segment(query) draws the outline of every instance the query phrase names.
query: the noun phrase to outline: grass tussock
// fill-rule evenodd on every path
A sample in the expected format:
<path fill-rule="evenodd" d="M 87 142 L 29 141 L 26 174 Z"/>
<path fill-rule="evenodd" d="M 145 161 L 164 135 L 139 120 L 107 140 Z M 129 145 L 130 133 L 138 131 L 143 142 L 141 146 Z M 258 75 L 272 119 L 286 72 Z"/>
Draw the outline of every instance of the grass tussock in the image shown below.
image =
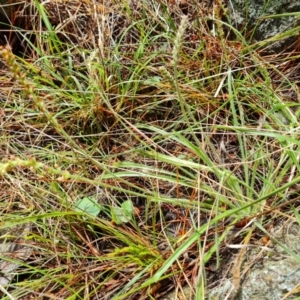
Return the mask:
<path fill-rule="evenodd" d="M 255 243 L 261 246 L 263 234 L 266 241 L 270 227 L 283 218 L 295 219 L 294 211 L 299 205 L 298 192 L 299 178 L 299 76 L 297 66 L 299 55 L 298 51 L 270 55 L 258 44 L 249 44 L 245 38 L 225 21 L 226 15 L 220 1 L 214 6 L 194 1 L 176 4 L 171 1 L 107 1 L 103 4 L 96 1 L 56 1 L 43 4 L 39 1 L 28 1 L 16 9 L 27 31 L 20 30 L 14 25 L 11 30 L 21 41 L 22 56 L 15 55 L 9 44 L 2 47 L 0 130 L 1 241 L 8 246 L 1 252 L 1 299 L 133 299 L 159 299 L 175 288 L 180 295 L 185 285 L 190 287 L 185 299 L 203 299 L 211 287 L 219 282 L 218 271 L 233 255 L 242 256 L 243 244 Z M 239 263 L 232 274 L 240 276 Z"/>

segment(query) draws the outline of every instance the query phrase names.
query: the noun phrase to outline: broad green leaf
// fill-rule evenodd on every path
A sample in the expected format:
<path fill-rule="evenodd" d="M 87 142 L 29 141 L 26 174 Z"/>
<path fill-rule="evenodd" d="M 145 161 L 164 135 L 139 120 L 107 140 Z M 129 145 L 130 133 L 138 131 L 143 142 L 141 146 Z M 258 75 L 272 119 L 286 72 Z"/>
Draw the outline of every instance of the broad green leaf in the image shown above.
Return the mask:
<path fill-rule="evenodd" d="M 112 207 L 111 210 L 111 215 L 112 221 L 116 223 L 116 224 L 120 224 L 129 222 L 132 218 L 134 214 L 134 208 L 131 200 L 125 200 L 121 205 L 121 207 Z"/>
<path fill-rule="evenodd" d="M 92 197 L 84 197 L 77 201 L 76 205 L 76 210 L 82 212 L 86 212 L 86 213 L 95 217 L 98 215 L 103 208 L 100 204 L 97 203 L 96 199 L 95 199 Z"/>
<path fill-rule="evenodd" d="M 144 81 L 146 82 L 143 82 L 147 85 L 152 85 L 150 84 L 156 85 L 154 84 L 160 83 L 162 78 L 159 76 L 154 76 L 152 77 L 151 77 Z"/>

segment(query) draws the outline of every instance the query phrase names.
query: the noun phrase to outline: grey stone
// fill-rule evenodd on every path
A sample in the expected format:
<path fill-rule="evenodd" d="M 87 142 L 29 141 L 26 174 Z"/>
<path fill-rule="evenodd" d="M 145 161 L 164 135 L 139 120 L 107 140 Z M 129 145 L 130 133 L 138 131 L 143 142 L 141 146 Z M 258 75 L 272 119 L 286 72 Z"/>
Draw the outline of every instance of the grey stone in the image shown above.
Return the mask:
<path fill-rule="evenodd" d="M 271 234 L 273 241 L 268 247 L 257 246 L 249 247 L 246 252 L 245 260 L 242 264 L 240 275 L 246 268 L 247 271 L 244 277 L 241 277 L 240 286 L 235 291 L 234 281 L 230 272 L 225 275 L 223 281 L 216 287 L 209 292 L 208 300 L 221 300 L 225 299 L 236 300 L 250 300 L 254 299 L 265 300 L 279 300 L 284 299 L 286 300 L 299 299 L 300 293 L 299 282 L 300 284 L 300 227 L 295 221 L 276 228 Z M 232 258 L 232 265 L 234 265 L 236 258 Z"/>
<path fill-rule="evenodd" d="M 261 17 L 265 16 L 300 12 L 300 1 L 296 0 L 292 0 L 288 1 L 284 0 L 274 0 L 270 1 L 258 0 L 232 0 L 228 2 L 229 20 L 233 26 L 239 30 L 247 33 L 246 36 L 253 42 L 267 39 L 295 27 L 300 24 L 299 21 L 299 16 L 288 16 L 263 19 Z M 282 50 L 286 45 L 292 43 L 297 37 L 286 39 L 272 47 L 272 50 L 277 52 Z"/>
<path fill-rule="evenodd" d="M 286 294 L 293 291 L 297 286 L 300 281 L 300 263 L 296 262 L 293 258 L 286 258 L 278 261 L 271 259 L 265 260 L 262 268 L 255 268 L 251 271 L 242 285 L 241 296 L 237 299 L 243 300 L 258 299 L 263 300 L 267 300 L 271 299 L 275 300 L 279 300 L 286 296 Z M 293 299 L 297 294 L 293 294 L 284 299 Z"/>

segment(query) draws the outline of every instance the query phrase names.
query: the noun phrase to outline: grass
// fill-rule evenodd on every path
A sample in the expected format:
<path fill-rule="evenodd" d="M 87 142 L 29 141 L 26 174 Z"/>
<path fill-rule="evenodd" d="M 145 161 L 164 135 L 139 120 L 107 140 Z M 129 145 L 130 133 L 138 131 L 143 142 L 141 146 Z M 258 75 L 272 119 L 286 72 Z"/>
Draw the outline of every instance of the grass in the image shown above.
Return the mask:
<path fill-rule="evenodd" d="M 1 282 L 2 299 L 113 299 L 159 299 L 174 289 L 180 294 L 185 287 L 190 287 L 185 299 L 204 299 L 212 286 L 217 285 L 219 279 L 216 273 L 220 272 L 229 256 L 236 255 L 237 261 L 232 274 L 240 280 L 242 257 L 246 252 L 242 244 L 262 243 L 254 233 L 261 232 L 270 240 L 269 223 L 275 224 L 283 218 L 298 220 L 299 149 L 298 130 L 298 101 L 285 96 L 287 92 L 299 96 L 295 67 L 299 56 L 298 52 L 267 55 L 260 44 L 250 45 L 242 35 L 223 21 L 221 7 L 207 8 L 192 4 L 180 7 L 149 1 L 133 7 L 126 2 L 103 5 L 87 0 L 78 6 L 74 0 L 62 6 L 58 0 L 44 6 L 33 0 L 25 9 L 33 15 L 32 34 L 20 32 L 28 47 L 21 57 L 14 55 L 9 47 L 1 47 L 1 53 L 5 66 L 1 71 L 1 197 L 1 239 L 16 249 L 1 253 L 1 260 L 12 270 L 1 272 L 13 274 L 5 283 Z M 232 233 L 236 229 L 246 227 L 238 236 Z M 227 248 L 228 240 L 236 249 Z M 296 253 L 287 252 L 299 261 Z M 228 30 L 234 38 L 227 39 Z"/>

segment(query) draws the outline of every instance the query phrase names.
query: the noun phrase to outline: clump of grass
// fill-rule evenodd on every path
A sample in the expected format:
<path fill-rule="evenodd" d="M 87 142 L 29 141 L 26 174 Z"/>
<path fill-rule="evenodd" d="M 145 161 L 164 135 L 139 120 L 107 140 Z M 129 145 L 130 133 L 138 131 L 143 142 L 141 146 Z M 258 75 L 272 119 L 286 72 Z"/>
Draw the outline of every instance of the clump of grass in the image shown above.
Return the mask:
<path fill-rule="evenodd" d="M 12 231 L 15 226 L 31 225 L 21 243 L 32 249 L 25 261 L 17 260 L 14 279 L 3 289 L 3 299 L 46 296 L 58 299 L 157 299 L 176 287 L 181 291 L 186 284 L 190 287 L 190 294 L 184 297 L 202 299 L 216 279 L 211 269 L 221 269 L 229 254 L 242 254 L 227 247 L 228 243 L 239 245 L 246 244 L 268 222 L 278 219 L 276 208 L 287 209 L 283 202 L 293 200 L 295 187 L 299 181 L 297 111 L 291 108 L 297 104 L 285 100 L 277 83 L 279 77 L 286 82 L 285 89 L 298 91 L 285 69 L 278 70 L 270 58 L 260 56 L 239 33 L 230 28 L 236 36 L 235 40 L 227 41 L 220 8 L 206 8 L 207 15 L 214 9 L 214 31 L 209 26 L 209 18 L 201 18 L 198 3 L 189 4 L 185 7 L 147 3 L 134 8 L 125 2 L 121 5 L 112 1 L 104 7 L 89 1 L 82 3 L 74 18 L 58 22 L 66 10 L 58 0 L 46 6 L 34 1 L 37 19 L 33 26 L 38 33 L 35 40 L 27 41 L 37 59 L 16 57 L 7 46 L 0 51 L 8 69 L 2 75 L 10 92 L 5 95 L 2 117 L 1 179 L 3 228 Z M 109 27 L 107 21 L 112 16 L 128 27 Z M 244 235 L 233 235 L 232 231 L 240 224 L 245 227 Z M 241 264 L 237 263 L 234 270 L 235 277 L 239 275 Z M 96 30 L 90 39 L 83 39 L 92 28 Z M 279 55 L 273 59 L 278 65 L 285 59 Z M 73 11 L 75 3 L 66 1 L 67 8 Z M 17 237 L 11 232 L 11 242 L 17 242 Z M 10 255 L 3 255 L 3 260 L 10 261 Z M 87 207 L 77 208 L 83 200 Z M 195 16 L 191 11 L 199 11 Z"/>

